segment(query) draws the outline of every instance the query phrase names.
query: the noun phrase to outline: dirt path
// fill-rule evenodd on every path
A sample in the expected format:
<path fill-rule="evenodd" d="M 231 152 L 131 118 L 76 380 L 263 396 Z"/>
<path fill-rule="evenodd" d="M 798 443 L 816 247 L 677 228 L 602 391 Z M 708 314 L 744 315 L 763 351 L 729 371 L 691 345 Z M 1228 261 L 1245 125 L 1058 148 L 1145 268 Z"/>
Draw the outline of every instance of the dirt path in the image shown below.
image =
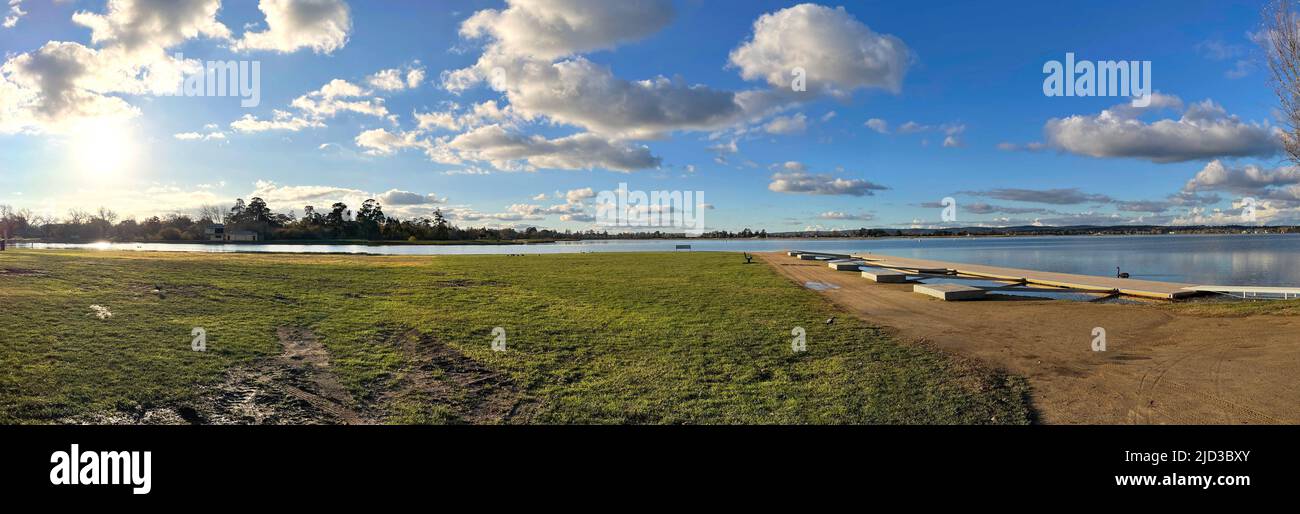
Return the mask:
<path fill-rule="evenodd" d="M 1155 305 L 1125 305 L 1043 300 L 1013 301 L 945 302 L 912 293 L 910 285 L 875 284 L 852 272 L 836 272 L 823 263 L 796 260 L 781 253 L 765 253 L 758 258 L 801 285 L 811 282 L 830 283 L 839 288 L 822 288 L 819 293 L 868 322 L 891 328 L 904 340 L 932 342 L 936 346 L 1027 377 L 1034 388 L 1034 405 L 1042 422 L 1070 424 L 1170 423 L 1175 424 L 1300 424 L 1300 318 L 1277 316 L 1210 318 L 1181 315 Z M 1107 352 L 1093 352 L 1091 348 L 1093 327 L 1107 330 Z"/>

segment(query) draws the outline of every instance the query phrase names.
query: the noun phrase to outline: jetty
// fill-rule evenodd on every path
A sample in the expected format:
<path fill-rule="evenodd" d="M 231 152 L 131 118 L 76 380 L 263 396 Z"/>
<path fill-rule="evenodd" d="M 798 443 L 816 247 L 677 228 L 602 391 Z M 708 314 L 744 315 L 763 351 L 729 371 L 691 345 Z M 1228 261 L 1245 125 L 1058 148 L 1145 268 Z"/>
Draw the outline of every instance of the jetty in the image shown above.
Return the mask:
<path fill-rule="evenodd" d="M 860 272 L 864 279 L 882 283 L 913 284 L 914 292 L 950 301 L 979 299 L 991 292 L 1044 292 L 1096 294 L 1102 297 L 1123 296 L 1167 300 L 1175 300 L 1206 294 L 1221 294 L 1247 299 L 1300 299 L 1300 288 L 1199 285 L 1182 283 L 1052 272 L 892 256 L 868 253 L 851 255 L 791 250 L 786 254 L 801 259 L 827 262 L 833 270 Z M 951 283 L 962 280 L 1002 283 L 996 286 Z M 931 279 L 943 279 L 944 283 L 926 284 Z"/>

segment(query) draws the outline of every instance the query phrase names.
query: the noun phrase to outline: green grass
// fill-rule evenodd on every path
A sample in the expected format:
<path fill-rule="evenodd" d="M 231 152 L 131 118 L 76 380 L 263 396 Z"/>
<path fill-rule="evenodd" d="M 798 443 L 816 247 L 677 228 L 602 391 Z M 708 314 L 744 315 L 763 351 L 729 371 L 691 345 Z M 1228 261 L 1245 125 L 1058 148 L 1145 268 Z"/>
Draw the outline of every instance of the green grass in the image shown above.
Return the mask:
<path fill-rule="evenodd" d="M 526 418 L 512 421 L 538 423 L 817 423 L 1030 423 L 1027 382 L 919 346 L 899 343 L 760 264 L 745 265 L 738 255 L 716 253 L 402 257 L 152 253 L 24 250 L 0 253 L 0 268 L 38 270 L 42 275 L 0 274 L 0 423 L 49 423 L 67 416 L 124 408 L 162 406 L 192 398 L 198 386 L 219 381 L 225 369 L 279 353 L 276 327 L 297 326 L 313 329 L 331 353 L 336 373 L 359 401 L 374 401 L 396 381 L 408 358 L 383 337 L 394 330 L 417 329 L 491 369 L 509 374 L 534 406 Z M 444 405 L 410 402 L 386 406 L 394 423 L 455 421 Z M 807 352 L 796 354 L 790 349 L 792 327 L 807 329 Z M 491 352 L 492 328 L 507 329 L 509 352 Z M 190 350 L 192 327 L 208 330 L 208 352 Z M 114 318 L 98 321 L 88 307 L 93 304 L 110 307 Z M 162 284 L 166 298 L 150 292 Z"/>
<path fill-rule="evenodd" d="M 1300 300 L 1224 300 L 1220 301 L 1199 301 L 1171 304 L 1166 307 L 1172 310 L 1184 314 L 1208 317 L 1244 317 L 1256 315 L 1291 316 L 1300 315 Z"/>

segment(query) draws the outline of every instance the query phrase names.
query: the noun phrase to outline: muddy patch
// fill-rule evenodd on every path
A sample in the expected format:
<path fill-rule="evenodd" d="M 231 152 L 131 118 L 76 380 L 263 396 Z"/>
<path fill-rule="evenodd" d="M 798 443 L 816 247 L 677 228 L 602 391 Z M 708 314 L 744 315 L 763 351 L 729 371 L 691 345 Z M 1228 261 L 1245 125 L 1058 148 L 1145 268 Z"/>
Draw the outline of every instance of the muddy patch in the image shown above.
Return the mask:
<path fill-rule="evenodd" d="M 356 402 L 332 371 L 330 357 L 324 346 L 310 330 L 282 326 L 277 331 L 282 353 L 227 371 L 221 383 L 206 387 L 194 400 L 170 407 L 122 409 L 116 411 L 60 420 L 64 424 L 90 424 L 103 425 L 126 424 L 295 425 L 324 424 L 365 424 L 376 422 L 359 414 L 355 408 Z"/>
<path fill-rule="evenodd" d="M 142 284 L 138 283 L 130 286 L 130 290 L 137 296 L 152 296 L 164 300 L 170 297 L 190 298 L 197 297 L 199 292 L 198 287 L 190 285 L 181 285 L 161 283 L 152 283 Z"/>
<path fill-rule="evenodd" d="M 0 268 L 0 277 L 7 276 L 32 276 L 41 277 L 49 275 L 44 271 L 35 269 L 17 268 Z"/>
<path fill-rule="evenodd" d="M 459 288 L 476 287 L 493 286 L 500 285 L 500 283 L 495 281 L 485 280 L 457 279 L 440 281 L 433 283 L 436 287 Z"/>
<path fill-rule="evenodd" d="M 385 389 L 359 403 L 333 373 L 330 353 L 309 329 L 283 327 L 276 330 L 282 353 L 228 370 L 221 382 L 204 388 L 195 399 L 168 406 L 135 406 L 56 420 L 59 424 L 122 425 L 180 425 L 184 424 L 247 425 L 374 424 L 390 421 L 459 424 L 497 424 L 527 422 L 536 408 L 534 403 L 526 400 L 520 389 L 507 374 L 495 371 L 433 337 L 410 328 L 392 328 L 381 333 L 380 343 L 392 345 L 402 353 L 406 365 Z"/>
<path fill-rule="evenodd" d="M 482 424 L 501 424 L 515 422 L 526 422 L 532 411 L 533 404 L 526 401 L 514 381 L 505 373 L 492 370 L 432 336 L 413 329 L 394 328 L 384 332 L 383 341 L 401 350 L 407 364 L 389 389 L 381 395 L 381 404 L 390 409 L 405 409 L 410 406 L 429 410 L 422 416 L 432 422 Z"/>

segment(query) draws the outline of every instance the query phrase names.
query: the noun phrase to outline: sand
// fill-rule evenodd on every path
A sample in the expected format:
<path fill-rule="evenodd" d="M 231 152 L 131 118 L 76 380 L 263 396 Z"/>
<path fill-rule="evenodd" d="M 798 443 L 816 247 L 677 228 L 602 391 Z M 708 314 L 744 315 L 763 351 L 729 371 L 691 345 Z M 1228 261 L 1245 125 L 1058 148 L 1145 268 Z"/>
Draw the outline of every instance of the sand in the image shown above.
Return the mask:
<path fill-rule="evenodd" d="M 840 286 L 822 289 L 818 293 L 860 318 L 891 330 L 899 339 L 924 343 L 1026 377 L 1033 388 L 1033 404 L 1040 422 L 1054 424 L 1300 424 L 1300 316 L 1205 317 L 1181 314 L 1161 304 L 1104 304 L 1055 300 L 946 302 L 911 292 L 911 284 L 877 284 L 860 277 L 860 273 L 831 271 L 824 263 L 800 261 L 779 253 L 763 253 L 758 258 L 797 283 L 818 282 Z M 1104 352 L 1092 351 L 1095 327 L 1104 327 L 1108 341 Z"/>

